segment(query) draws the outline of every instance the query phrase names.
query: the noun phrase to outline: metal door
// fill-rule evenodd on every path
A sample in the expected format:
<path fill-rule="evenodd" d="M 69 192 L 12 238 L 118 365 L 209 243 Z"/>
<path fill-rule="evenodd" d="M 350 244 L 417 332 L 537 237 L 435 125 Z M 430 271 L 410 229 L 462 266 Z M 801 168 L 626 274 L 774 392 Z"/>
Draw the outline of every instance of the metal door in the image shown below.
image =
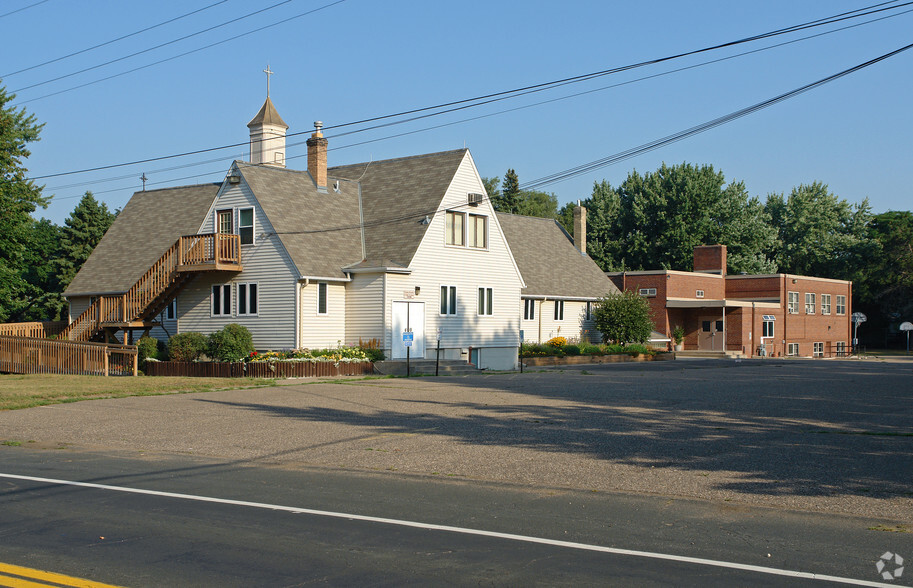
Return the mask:
<path fill-rule="evenodd" d="M 408 327 L 413 334 L 413 342 L 409 354 L 412 359 L 424 359 L 425 349 L 424 318 L 424 302 L 394 301 L 392 305 L 392 355 L 391 359 L 405 359 L 407 355 L 406 347 L 403 341 L 403 333 Z"/>

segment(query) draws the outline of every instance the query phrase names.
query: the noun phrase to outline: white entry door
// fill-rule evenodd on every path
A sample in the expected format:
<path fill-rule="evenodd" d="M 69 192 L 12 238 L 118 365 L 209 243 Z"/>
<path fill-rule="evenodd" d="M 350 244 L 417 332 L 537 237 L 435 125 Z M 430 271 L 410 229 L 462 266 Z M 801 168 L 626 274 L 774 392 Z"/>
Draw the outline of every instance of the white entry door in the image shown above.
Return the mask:
<path fill-rule="evenodd" d="M 409 354 L 411 358 L 423 358 L 425 353 L 424 315 L 425 311 L 425 302 L 394 301 L 392 308 L 393 325 L 392 342 L 392 359 L 405 359 L 407 355 L 406 347 L 403 341 L 403 332 L 409 327 L 413 334 L 413 343 Z"/>

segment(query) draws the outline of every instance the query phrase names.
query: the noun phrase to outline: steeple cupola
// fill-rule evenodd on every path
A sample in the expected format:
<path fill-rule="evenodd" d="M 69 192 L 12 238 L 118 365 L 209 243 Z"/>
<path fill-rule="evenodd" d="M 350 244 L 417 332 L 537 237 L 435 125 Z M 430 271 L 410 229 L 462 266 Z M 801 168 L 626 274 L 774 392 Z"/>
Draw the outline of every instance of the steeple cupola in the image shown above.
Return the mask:
<path fill-rule="evenodd" d="M 250 162 L 254 164 L 270 165 L 280 167 L 285 167 L 286 132 L 289 127 L 279 115 L 269 96 L 269 77 L 273 72 L 268 68 L 264 71 L 267 75 L 267 98 L 257 115 L 248 124 L 250 135 Z"/>

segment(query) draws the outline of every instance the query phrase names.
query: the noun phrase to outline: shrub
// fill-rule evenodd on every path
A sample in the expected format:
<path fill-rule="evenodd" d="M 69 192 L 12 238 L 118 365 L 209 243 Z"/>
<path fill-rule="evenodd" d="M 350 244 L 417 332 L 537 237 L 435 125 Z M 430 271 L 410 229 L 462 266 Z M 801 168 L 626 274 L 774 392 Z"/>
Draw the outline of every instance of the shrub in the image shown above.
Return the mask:
<path fill-rule="evenodd" d="M 683 342 L 686 334 L 685 329 L 681 325 L 677 325 L 672 332 L 672 337 L 675 344 L 679 344 Z"/>
<path fill-rule="evenodd" d="M 160 353 L 161 343 L 156 339 L 149 336 L 143 336 L 137 341 L 138 361 L 138 365 L 139 369 L 145 369 L 145 364 L 147 359 L 160 359 L 159 351 Z"/>
<path fill-rule="evenodd" d="M 567 345 L 567 339 L 561 336 L 557 336 L 548 340 L 545 344 L 557 348 L 561 348 Z"/>
<path fill-rule="evenodd" d="M 363 347 L 362 349 L 368 358 L 372 362 L 377 362 L 385 360 L 385 355 L 382 349 L 375 347 Z"/>
<path fill-rule="evenodd" d="M 632 291 L 627 291 L 620 293 L 607 295 L 597 303 L 595 311 L 595 324 L 597 329 L 603 333 L 604 342 L 610 341 L 623 344 L 630 343 L 644 343 L 649 339 L 653 326 L 650 307 L 648 301 L 643 297 Z"/>
<path fill-rule="evenodd" d="M 168 355 L 172 361 L 181 361 L 186 362 L 198 360 L 207 350 L 208 345 L 206 337 L 200 333 L 192 332 L 186 332 L 175 335 L 170 338 L 168 345 Z"/>
<path fill-rule="evenodd" d="M 216 360 L 225 362 L 240 361 L 247 358 L 255 351 L 252 341 L 252 336 L 247 328 L 239 324 L 231 323 L 220 330 L 210 334 L 208 344 L 208 355 Z"/>
<path fill-rule="evenodd" d="M 580 346 L 573 344 L 568 344 L 562 348 L 566 355 L 571 356 L 576 356 L 581 354 Z"/>
<path fill-rule="evenodd" d="M 580 353 L 584 355 L 604 355 L 604 350 L 600 346 L 589 343 L 583 343 L 579 346 L 580 348 Z"/>

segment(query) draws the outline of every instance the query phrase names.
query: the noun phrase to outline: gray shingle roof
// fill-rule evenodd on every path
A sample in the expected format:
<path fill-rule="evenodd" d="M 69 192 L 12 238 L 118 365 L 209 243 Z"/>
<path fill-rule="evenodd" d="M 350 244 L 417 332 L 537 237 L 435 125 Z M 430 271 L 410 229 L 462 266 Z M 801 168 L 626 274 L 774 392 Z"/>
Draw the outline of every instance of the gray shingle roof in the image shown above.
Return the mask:
<path fill-rule="evenodd" d="M 451 151 L 330 168 L 327 174 L 332 178 L 342 178 L 359 181 L 362 187 L 365 227 L 365 238 L 367 258 L 365 265 L 375 267 L 394 265 L 409 266 L 428 226 L 419 222 L 427 215 L 432 217 L 442 200 L 466 154 L 466 148 Z"/>
<path fill-rule="evenodd" d="M 136 192 L 120 213 L 66 290 L 65 296 L 126 292 L 182 235 L 196 234 L 221 184 L 200 185 Z"/>
<path fill-rule="evenodd" d="M 247 125 L 249 128 L 258 125 L 272 125 L 281 126 L 287 129 L 290 128 L 281 117 L 269 97 L 267 97 L 266 100 L 258 113 Z"/>
<path fill-rule="evenodd" d="M 526 285 L 520 294 L 526 296 L 550 296 L 574 298 L 597 298 L 619 291 L 590 257 L 582 254 L 574 247 L 572 239 L 555 220 L 502 213 L 498 213 L 498 219 Z"/>
<path fill-rule="evenodd" d="M 318 192 L 315 183 L 307 172 L 237 162 L 238 167 L 293 261 L 302 276 L 334 278 L 345 278 L 342 267 L 359 262 L 362 258 L 361 236 L 359 225 L 358 186 L 352 182 L 339 182 L 339 193 L 332 189 L 333 181 L 328 182 L 331 187 L 326 194 Z"/>

